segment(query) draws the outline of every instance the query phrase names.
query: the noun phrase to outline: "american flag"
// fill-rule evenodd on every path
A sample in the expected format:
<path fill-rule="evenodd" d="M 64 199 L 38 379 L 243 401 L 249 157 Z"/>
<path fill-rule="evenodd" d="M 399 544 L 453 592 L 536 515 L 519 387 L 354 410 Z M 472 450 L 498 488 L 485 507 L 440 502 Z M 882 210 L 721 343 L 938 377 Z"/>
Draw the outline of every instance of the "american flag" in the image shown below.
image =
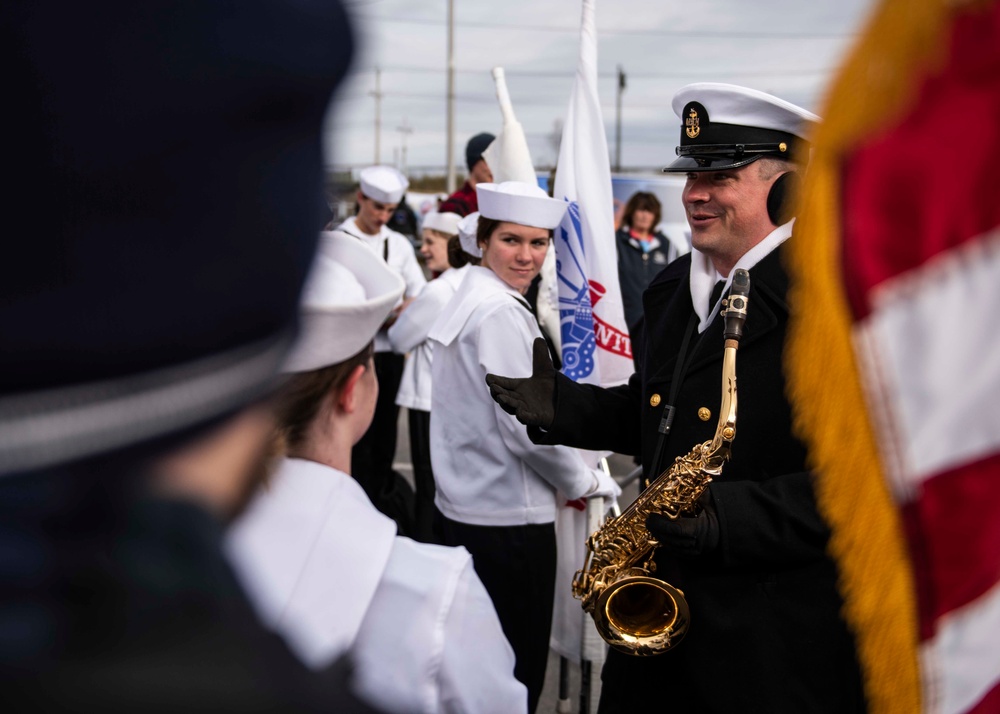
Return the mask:
<path fill-rule="evenodd" d="M 1000 301 L 1000 102 L 1000 2 L 882 0 L 827 98 L 824 121 L 817 133 L 790 263 L 794 314 L 787 365 L 796 419 L 816 467 L 819 506 L 832 525 L 831 551 L 840 564 L 846 616 L 856 634 L 870 712 L 983 713 L 1000 711 L 1000 358 L 1000 321 L 995 313 Z"/>

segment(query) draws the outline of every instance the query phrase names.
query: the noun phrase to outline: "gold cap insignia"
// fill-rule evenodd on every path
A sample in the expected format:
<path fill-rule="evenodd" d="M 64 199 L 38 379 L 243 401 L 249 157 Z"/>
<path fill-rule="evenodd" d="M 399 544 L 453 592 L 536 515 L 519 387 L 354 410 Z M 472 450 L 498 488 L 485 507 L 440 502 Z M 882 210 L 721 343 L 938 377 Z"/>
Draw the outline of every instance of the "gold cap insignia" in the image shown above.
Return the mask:
<path fill-rule="evenodd" d="M 692 139 L 696 138 L 700 133 L 700 119 L 697 111 L 693 108 L 691 108 L 685 122 L 685 132 L 688 137 Z"/>

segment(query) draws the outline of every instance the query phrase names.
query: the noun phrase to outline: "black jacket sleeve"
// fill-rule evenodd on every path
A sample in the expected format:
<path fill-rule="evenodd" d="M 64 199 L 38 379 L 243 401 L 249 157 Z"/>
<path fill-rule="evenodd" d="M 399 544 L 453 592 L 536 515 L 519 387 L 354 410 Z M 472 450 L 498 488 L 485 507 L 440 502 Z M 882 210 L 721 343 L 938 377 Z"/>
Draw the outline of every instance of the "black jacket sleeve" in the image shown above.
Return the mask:
<path fill-rule="evenodd" d="M 641 447 L 639 396 L 641 392 L 638 375 L 633 375 L 628 384 L 611 388 L 576 383 L 561 373 L 556 373 L 555 420 L 550 430 L 543 430 L 537 427 L 528 427 L 528 435 L 535 444 L 560 444 L 588 450 L 606 450 L 622 454 L 637 455 Z"/>

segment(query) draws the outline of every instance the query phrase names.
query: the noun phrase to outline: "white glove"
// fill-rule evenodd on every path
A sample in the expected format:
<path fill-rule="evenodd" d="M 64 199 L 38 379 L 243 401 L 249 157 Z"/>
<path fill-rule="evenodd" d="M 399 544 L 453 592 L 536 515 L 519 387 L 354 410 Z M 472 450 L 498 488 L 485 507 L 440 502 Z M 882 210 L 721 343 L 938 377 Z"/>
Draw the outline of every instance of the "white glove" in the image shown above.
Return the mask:
<path fill-rule="evenodd" d="M 589 490 L 584 497 L 587 498 L 598 496 L 604 497 L 607 502 L 615 502 L 622 492 L 621 488 L 615 480 L 601 469 L 591 471 L 594 482 Z"/>

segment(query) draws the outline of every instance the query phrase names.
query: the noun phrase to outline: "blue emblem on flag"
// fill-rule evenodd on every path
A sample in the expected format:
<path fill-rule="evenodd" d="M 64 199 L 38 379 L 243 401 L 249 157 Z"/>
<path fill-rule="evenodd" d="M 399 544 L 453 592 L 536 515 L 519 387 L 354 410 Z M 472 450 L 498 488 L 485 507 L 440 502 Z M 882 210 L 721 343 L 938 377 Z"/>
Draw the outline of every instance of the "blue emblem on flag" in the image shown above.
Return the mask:
<path fill-rule="evenodd" d="M 589 283 L 584 267 L 585 254 L 578 201 L 571 201 L 565 217 L 557 230 L 556 266 L 559 283 L 559 306 L 562 347 L 562 370 L 565 375 L 576 381 L 591 374 L 595 367 L 594 353 L 596 349 L 593 314 Z"/>

